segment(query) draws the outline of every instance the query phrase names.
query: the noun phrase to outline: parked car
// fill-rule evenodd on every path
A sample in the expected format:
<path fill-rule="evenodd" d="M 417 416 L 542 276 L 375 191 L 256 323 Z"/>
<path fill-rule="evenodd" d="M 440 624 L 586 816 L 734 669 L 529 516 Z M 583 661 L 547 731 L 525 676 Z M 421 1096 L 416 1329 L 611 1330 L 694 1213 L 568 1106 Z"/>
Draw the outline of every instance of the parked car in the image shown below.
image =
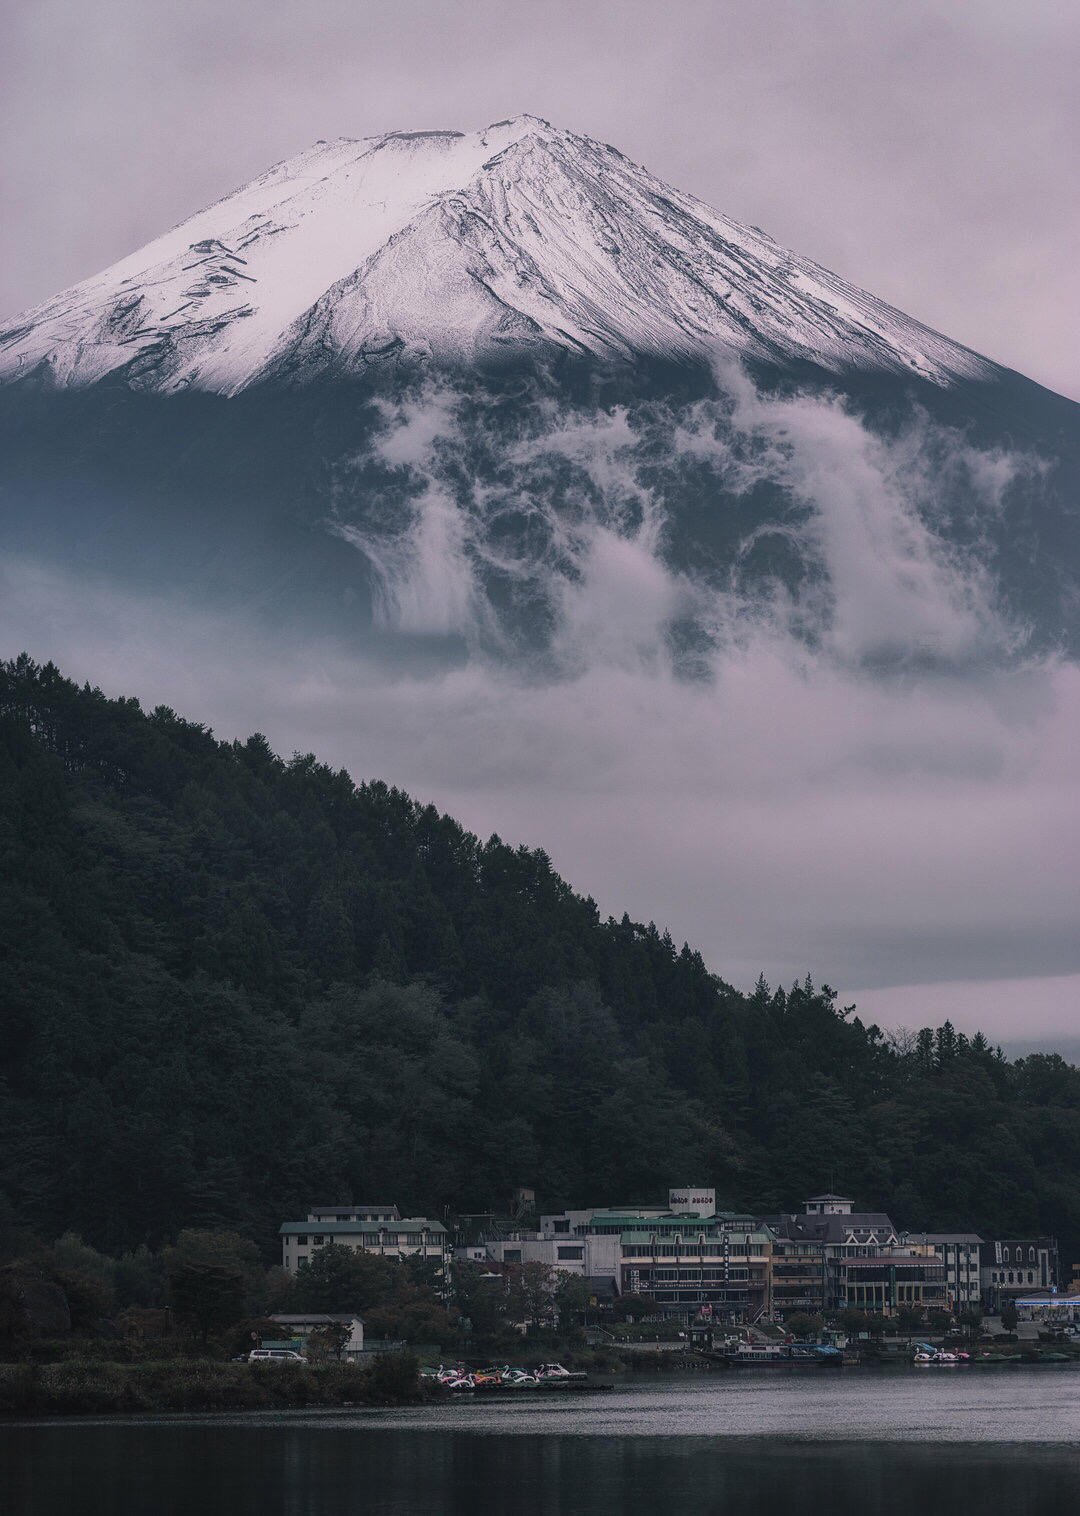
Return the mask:
<path fill-rule="evenodd" d="M 257 1348 L 250 1351 L 248 1355 L 248 1362 L 265 1361 L 283 1363 L 298 1362 L 303 1363 L 307 1361 L 305 1356 L 293 1350 L 281 1349 Z"/>

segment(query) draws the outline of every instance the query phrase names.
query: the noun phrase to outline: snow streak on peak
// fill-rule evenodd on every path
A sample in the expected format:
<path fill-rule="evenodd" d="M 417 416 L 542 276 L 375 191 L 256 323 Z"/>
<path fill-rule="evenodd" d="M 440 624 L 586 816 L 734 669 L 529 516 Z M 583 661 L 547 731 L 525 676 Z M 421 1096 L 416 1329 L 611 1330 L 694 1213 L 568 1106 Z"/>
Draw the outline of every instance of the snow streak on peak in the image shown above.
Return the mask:
<path fill-rule="evenodd" d="M 838 372 L 852 368 L 911 374 L 945 385 L 962 378 L 991 378 L 996 367 L 817 266 L 658 180 L 613 149 L 525 114 L 474 133 L 397 131 L 378 138 L 319 141 L 98 275 L 50 299 L 0 332 L 0 380 L 43 371 L 60 385 L 85 385 L 117 372 L 132 386 L 165 392 L 189 387 L 231 394 L 260 379 L 360 373 L 386 363 L 488 364 L 516 353 L 565 351 L 612 360 L 651 356 L 684 361 L 736 354 L 786 363 L 805 360 Z"/>

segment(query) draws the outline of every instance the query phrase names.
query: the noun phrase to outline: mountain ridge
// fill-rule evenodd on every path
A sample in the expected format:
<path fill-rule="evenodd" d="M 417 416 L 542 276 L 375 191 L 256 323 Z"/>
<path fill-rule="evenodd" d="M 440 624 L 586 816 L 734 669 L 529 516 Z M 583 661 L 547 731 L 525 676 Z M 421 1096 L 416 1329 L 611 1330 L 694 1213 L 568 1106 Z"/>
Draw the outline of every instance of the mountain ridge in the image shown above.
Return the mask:
<path fill-rule="evenodd" d="M 188 1226 L 239 1229 L 273 1253 L 281 1217 L 304 1214 L 313 1193 L 408 1195 L 419 1210 L 488 1211 L 520 1183 L 532 1184 L 551 1208 L 663 1192 L 674 1174 L 706 1174 L 732 1209 L 791 1210 L 829 1174 L 870 1208 L 894 1210 L 911 1229 L 980 1229 L 992 1236 L 1056 1232 L 1066 1249 L 1080 1243 L 1080 1070 L 1038 1053 L 1010 1066 L 982 1037 L 926 1028 L 914 1039 L 891 1040 L 809 980 L 745 995 L 709 972 L 699 953 L 651 924 L 602 914 L 557 873 L 547 852 L 476 837 L 449 816 L 376 779 L 359 783 L 304 753 L 284 762 L 260 734 L 229 743 L 162 704 L 146 713 L 134 698 L 111 698 L 25 656 L 0 664 L 0 782 L 10 814 L 0 900 L 11 950 L 0 959 L 0 1231 L 17 1223 L 53 1238 L 68 1229 L 112 1252 L 159 1244 Z"/>

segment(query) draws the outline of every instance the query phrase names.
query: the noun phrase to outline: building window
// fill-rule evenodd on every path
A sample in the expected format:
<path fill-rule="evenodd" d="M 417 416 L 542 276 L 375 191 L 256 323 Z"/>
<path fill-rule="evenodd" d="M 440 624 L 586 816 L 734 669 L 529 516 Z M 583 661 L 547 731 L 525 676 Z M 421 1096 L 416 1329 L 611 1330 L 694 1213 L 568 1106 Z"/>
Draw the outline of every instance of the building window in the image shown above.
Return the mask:
<path fill-rule="evenodd" d="M 1034 1272 L 1030 1269 L 1027 1274 L 1027 1280 L 1029 1284 L 1034 1283 Z"/>
<path fill-rule="evenodd" d="M 325 1237 L 322 1235 L 314 1235 L 312 1238 L 312 1244 L 316 1246 L 324 1245 Z"/>
<path fill-rule="evenodd" d="M 422 1241 L 422 1234 L 418 1233 L 405 1234 L 405 1245 L 417 1247 L 421 1245 Z"/>
<path fill-rule="evenodd" d="M 297 1246 L 307 1246 L 308 1242 L 308 1236 L 304 1235 L 298 1235 L 296 1239 Z"/>
<path fill-rule="evenodd" d="M 582 1260 L 584 1251 L 582 1246 L 557 1246 L 557 1256 L 559 1260 Z"/>
<path fill-rule="evenodd" d="M 1036 1258 L 1036 1251 L 1033 1245 L 1029 1249 L 1029 1262 L 1034 1263 Z"/>
<path fill-rule="evenodd" d="M 504 1249 L 503 1258 L 504 1263 L 521 1263 L 522 1259 L 522 1252 L 521 1248 L 513 1249 Z"/>

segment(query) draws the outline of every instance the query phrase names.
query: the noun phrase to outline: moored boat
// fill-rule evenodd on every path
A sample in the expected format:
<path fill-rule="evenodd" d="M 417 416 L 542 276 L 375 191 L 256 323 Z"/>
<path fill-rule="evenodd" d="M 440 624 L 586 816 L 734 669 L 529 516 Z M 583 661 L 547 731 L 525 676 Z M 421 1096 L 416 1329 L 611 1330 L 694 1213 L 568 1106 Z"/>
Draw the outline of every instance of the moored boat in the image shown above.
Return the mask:
<path fill-rule="evenodd" d="M 789 1364 L 793 1361 L 788 1344 L 778 1343 L 740 1342 L 738 1346 L 728 1349 L 723 1356 L 732 1367 L 779 1365 Z"/>

